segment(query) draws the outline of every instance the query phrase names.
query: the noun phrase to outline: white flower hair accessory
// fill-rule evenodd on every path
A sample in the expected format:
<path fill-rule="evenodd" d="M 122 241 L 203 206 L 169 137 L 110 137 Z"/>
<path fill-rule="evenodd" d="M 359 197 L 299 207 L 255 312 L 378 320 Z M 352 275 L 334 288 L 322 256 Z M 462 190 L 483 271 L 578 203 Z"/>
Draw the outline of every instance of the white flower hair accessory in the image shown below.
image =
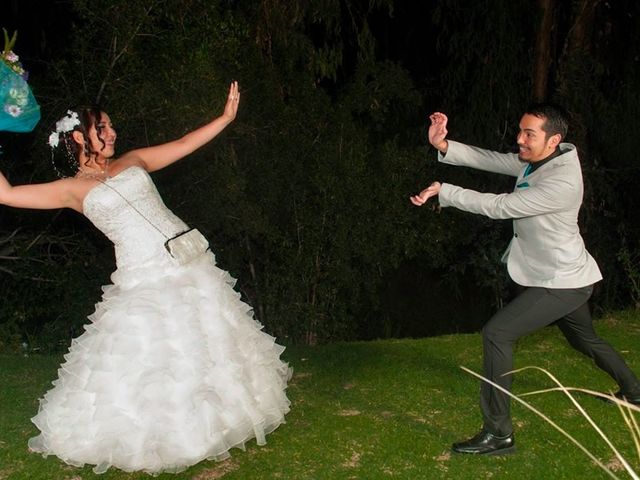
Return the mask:
<path fill-rule="evenodd" d="M 68 110 L 66 115 L 56 122 L 56 126 L 55 131 L 51 133 L 49 137 L 48 142 L 51 148 L 56 148 L 59 144 L 60 138 L 60 134 L 72 131 L 76 125 L 80 125 L 80 121 L 78 117 L 78 113 L 71 110 Z"/>

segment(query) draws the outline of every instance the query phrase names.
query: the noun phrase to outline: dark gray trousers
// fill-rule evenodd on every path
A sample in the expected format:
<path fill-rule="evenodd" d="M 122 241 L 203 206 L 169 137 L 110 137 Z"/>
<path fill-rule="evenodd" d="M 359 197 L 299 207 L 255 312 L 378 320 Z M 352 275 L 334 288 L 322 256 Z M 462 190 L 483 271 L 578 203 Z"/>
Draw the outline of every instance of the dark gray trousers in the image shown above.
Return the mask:
<path fill-rule="evenodd" d="M 513 349 L 517 339 L 557 321 L 560 329 L 572 347 L 593 359 L 597 365 L 614 379 L 623 391 L 638 390 L 638 379 L 615 350 L 595 333 L 588 304 L 593 288 L 589 286 L 575 289 L 551 289 L 532 287 L 526 289 L 512 301 L 493 316 L 483 329 L 484 376 L 510 392 L 513 375 L 501 375 L 513 369 Z M 481 407 L 485 429 L 496 435 L 509 435 L 513 430 L 510 414 L 510 396 L 485 382 L 481 382 Z"/>

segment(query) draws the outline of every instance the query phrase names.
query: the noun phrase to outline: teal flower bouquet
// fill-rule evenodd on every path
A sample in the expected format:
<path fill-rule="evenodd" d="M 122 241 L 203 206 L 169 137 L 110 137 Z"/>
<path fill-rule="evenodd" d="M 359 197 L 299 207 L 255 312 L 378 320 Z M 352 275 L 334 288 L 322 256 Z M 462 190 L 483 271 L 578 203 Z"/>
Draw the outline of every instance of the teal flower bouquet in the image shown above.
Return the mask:
<path fill-rule="evenodd" d="M 21 132 L 28 132 L 33 130 L 40 118 L 40 108 L 27 82 L 28 74 L 21 64 L 18 57 L 12 49 L 17 37 L 16 31 L 10 40 L 7 31 L 3 29 L 5 42 L 4 49 L 0 54 L 0 131 Z"/>

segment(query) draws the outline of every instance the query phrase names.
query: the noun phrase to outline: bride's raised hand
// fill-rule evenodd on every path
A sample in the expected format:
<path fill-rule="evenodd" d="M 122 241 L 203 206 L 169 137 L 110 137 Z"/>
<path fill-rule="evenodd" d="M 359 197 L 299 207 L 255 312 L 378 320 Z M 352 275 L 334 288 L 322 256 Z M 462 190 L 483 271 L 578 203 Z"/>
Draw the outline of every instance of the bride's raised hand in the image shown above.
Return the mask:
<path fill-rule="evenodd" d="M 230 86 L 229 91 L 228 97 L 224 109 L 223 116 L 229 120 L 229 121 L 233 121 L 236 117 L 240 98 L 240 94 L 238 85 L 238 81 L 233 81 Z"/>

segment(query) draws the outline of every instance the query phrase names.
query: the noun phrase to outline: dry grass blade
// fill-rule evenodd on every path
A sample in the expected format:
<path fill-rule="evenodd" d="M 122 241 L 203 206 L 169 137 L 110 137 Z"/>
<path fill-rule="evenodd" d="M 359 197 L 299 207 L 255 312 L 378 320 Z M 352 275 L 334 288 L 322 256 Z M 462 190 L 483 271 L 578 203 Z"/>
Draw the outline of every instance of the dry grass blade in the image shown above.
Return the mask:
<path fill-rule="evenodd" d="M 621 479 L 597 458 L 582 444 L 570 434 L 557 424 L 550 418 L 527 402 L 493 382 L 482 376 L 463 366 L 460 367 L 460 368 L 483 381 L 488 383 L 509 396 L 543 419 L 549 424 L 572 442 L 581 450 L 597 465 L 613 479 L 619 480 Z M 630 474 L 631 474 L 634 479 L 638 479 L 637 475 L 632 470 Z"/>
<path fill-rule="evenodd" d="M 631 432 L 634 443 L 638 457 L 640 459 L 640 430 L 637 423 L 636 419 L 631 410 L 627 406 L 626 410 L 622 405 L 618 404 L 617 405 L 621 415 L 625 422 L 629 431 Z"/>
<path fill-rule="evenodd" d="M 640 412 L 640 408 L 638 406 L 617 398 L 611 394 L 606 394 L 588 389 L 572 387 L 563 387 L 561 388 L 556 387 L 552 388 L 534 391 L 520 394 L 520 397 L 528 396 L 557 391 L 577 391 L 615 403 L 620 410 L 622 416 L 632 436 L 637 452 L 638 457 L 640 460 L 640 427 L 632 411 Z"/>
<path fill-rule="evenodd" d="M 540 367 L 532 366 L 527 366 L 508 373 L 511 374 L 525 370 L 532 369 L 540 371 L 547 375 L 570 400 L 582 415 L 589 423 L 611 449 L 629 474 L 636 480 L 640 480 L 640 479 L 626 460 L 620 453 L 602 430 L 593 420 L 575 398 L 571 394 L 569 390 L 576 390 L 565 387 L 552 373 Z M 616 399 L 613 395 L 603 395 L 610 400 L 613 398 L 619 401 L 615 403 L 621 408 L 624 405 L 630 407 L 636 407 L 627 402 Z"/>

